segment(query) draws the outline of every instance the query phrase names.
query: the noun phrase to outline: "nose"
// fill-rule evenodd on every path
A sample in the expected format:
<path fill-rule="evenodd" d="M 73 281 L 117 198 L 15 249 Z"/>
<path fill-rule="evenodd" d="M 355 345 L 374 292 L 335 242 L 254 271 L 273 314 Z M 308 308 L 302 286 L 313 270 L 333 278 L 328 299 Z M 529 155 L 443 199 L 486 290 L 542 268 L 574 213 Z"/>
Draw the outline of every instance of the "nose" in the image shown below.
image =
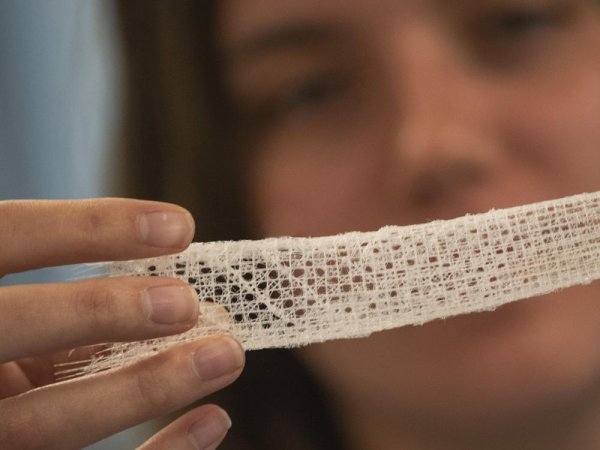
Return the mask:
<path fill-rule="evenodd" d="M 485 129 L 485 106 L 483 102 L 483 88 L 450 40 L 438 28 L 416 27 L 404 31 L 397 43 L 392 97 L 395 102 L 393 132 L 393 157 L 403 179 L 404 192 L 410 202 L 416 205 L 429 206 L 478 187 L 490 177 L 497 155 L 495 144 Z"/>

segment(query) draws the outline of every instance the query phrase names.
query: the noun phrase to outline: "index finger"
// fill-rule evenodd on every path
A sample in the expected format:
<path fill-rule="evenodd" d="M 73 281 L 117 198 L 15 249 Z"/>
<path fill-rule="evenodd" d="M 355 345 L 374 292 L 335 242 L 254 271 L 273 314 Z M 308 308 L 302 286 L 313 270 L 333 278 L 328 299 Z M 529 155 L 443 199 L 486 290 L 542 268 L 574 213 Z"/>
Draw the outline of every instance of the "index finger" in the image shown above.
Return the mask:
<path fill-rule="evenodd" d="M 190 213 L 180 207 L 166 203 L 124 199 L 95 199 L 91 200 L 46 200 L 0 201 L 0 274 L 12 273 L 41 267 L 88 262 L 143 258 L 181 251 L 188 246 L 194 236 L 194 222 Z"/>

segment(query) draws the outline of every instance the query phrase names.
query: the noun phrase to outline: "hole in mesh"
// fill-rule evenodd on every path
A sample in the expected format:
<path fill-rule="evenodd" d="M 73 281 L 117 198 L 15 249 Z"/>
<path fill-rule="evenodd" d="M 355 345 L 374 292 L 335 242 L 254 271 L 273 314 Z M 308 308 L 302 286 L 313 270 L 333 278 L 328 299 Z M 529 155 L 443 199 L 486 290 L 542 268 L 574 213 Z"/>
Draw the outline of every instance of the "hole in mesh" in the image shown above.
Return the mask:
<path fill-rule="evenodd" d="M 280 291 L 276 290 L 272 291 L 271 290 L 269 297 L 272 299 L 278 299 L 282 296 L 281 295 Z"/>
<path fill-rule="evenodd" d="M 377 304 L 375 303 L 370 303 L 369 305 L 369 309 L 373 310 L 377 309 Z"/>
<path fill-rule="evenodd" d="M 344 310 L 345 313 L 351 313 L 353 311 L 352 308 L 353 307 L 347 306 Z"/>
<path fill-rule="evenodd" d="M 283 281 L 282 279 L 281 286 L 284 288 L 288 288 L 290 285 L 290 281 L 288 279 L 284 279 Z"/>
<path fill-rule="evenodd" d="M 212 269 L 209 267 L 204 267 L 200 269 L 200 273 L 203 274 L 208 274 L 212 273 Z"/>
<path fill-rule="evenodd" d="M 242 277 L 243 279 L 247 281 L 251 281 L 253 278 L 253 274 L 250 272 L 245 272 Z"/>
<path fill-rule="evenodd" d="M 394 265 L 392 262 L 386 262 L 385 267 L 388 270 L 393 269 Z"/>
<path fill-rule="evenodd" d="M 188 283 L 194 285 L 196 284 L 198 280 L 196 279 L 198 278 L 190 277 L 188 279 Z"/>
<path fill-rule="evenodd" d="M 356 283 L 361 283 L 363 281 L 363 277 L 360 275 L 355 275 L 352 279 L 353 282 Z"/>
<path fill-rule="evenodd" d="M 224 293 L 223 289 L 220 287 L 215 287 L 214 292 L 216 296 L 222 296 Z"/>
<path fill-rule="evenodd" d="M 304 275 L 305 271 L 304 269 L 298 268 L 293 270 L 292 275 L 295 277 L 300 277 Z"/>
<path fill-rule="evenodd" d="M 279 276 L 277 271 L 275 270 L 270 270 L 268 276 L 271 279 L 277 279 L 278 277 Z"/>
<path fill-rule="evenodd" d="M 370 266 L 366 266 L 365 268 L 365 272 L 370 273 L 374 272 L 373 271 L 373 268 Z"/>
<path fill-rule="evenodd" d="M 299 309 L 295 311 L 295 316 L 297 317 L 301 317 L 305 315 L 305 310 L 303 309 Z"/>
<path fill-rule="evenodd" d="M 294 306 L 294 301 L 291 299 L 287 299 L 283 302 L 282 307 L 285 308 L 290 308 Z"/>
<path fill-rule="evenodd" d="M 317 275 L 318 276 L 324 276 L 325 274 L 325 273 L 324 269 L 320 268 L 317 268 L 315 271 L 315 272 Z"/>
<path fill-rule="evenodd" d="M 224 275 L 220 275 L 215 278 L 215 282 L 218 283 L 222 284 L 227 282 L 227 280 L 225 276 Z"/>
<path fill-rule="evenodd" d="M 248 314 L 248 318 L 252 321 L 256 321 L 258 318 L 259 317 L 257 313 L 256 312 L 252 312 Z"/>
<path fill-rule="evenodd" d="M 301 288 L 295 288 L 292 293 L 294 297 L 301 297 L 304 293 L 303 289 Z"/>
<path fill-rule="evenodd" d="M 351 291 L 351 285 L 347 284 L 345 284 L 341 286 L 341 290 L 346 293 Z"/>
<path fill-rule="evenodd" d="M 413 259 L 409 259 L 406 261 L 408 266 L 414 266 L 415 264 L 415 260 Z"/>

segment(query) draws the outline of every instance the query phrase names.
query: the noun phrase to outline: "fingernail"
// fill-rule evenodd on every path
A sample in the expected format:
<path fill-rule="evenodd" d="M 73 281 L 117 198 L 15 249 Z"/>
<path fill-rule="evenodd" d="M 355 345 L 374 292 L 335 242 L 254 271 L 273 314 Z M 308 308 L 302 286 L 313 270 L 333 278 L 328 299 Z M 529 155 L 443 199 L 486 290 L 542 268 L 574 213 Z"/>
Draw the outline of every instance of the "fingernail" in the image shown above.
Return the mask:
<path fill-rule="evenodd" d="M 193 354 L 193 366 L 196 373 L 203 381 L 211 380 L 231 373 L 241 368 L 244 362 L 244 354 L 239 344 L 231 338 L 227 337 L 221 337 L 208 340 L 199 347 Z"/>
<path fill-rule="evenodd" d="M 186 286 L 160 286 L 150 288 L 144 291 L 143 298 L 144 308 L 147 318 L 158 324 L 172 324 L 186 322 L 196 315 L 198 310 L 198 302 L 195 295 L 192 295 L 192 289 Z"/>
<path fill-rule="evenodd" d="M 189 435 L 194 447 L 198 450 L 204 450 L 219 442 L 224 436 L 231 426 L 231 421 L 229 417 L 223 410 L 210 414 L 204 417 L 200 421 L 193 423 L 189 429 Z"/>
<path fill-rule="evenodd" d="M 186 213 L 164 212 L 155 212 L 140 215 L 138 219 L 138 227 L 143 242 L 150 246 L 162 248 L 179 248 L 184 246 L 192 240 L 194 231 L 194 223 L 191 215 Z"/>

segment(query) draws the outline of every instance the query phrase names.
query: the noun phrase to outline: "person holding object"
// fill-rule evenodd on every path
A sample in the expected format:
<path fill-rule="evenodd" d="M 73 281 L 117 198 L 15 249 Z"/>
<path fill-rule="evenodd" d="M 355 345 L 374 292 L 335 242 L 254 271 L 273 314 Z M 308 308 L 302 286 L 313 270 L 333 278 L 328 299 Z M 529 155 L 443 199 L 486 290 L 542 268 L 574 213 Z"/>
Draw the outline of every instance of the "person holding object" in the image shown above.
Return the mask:
<path fill-rule="evenodd" d="M 227 337 L 216 337 L 180 346 L 141 363 L 92 377 L 55 384 L 55 364 L 89 357 L 96 344 L 169 335 L 189 329 L 197 322 L 198 304 L 195 293 L 187 284 L 171 279 L 130 277 L 115 279 L 97 279 L 67 283 L 1 287 L 0 295 L 0 449 L 77 449 L 139 423 L 177 410 L 229 384 L 238 377 L 244 364 L 244 354 L 238 343 Z M 194 233 L 194 220 L 184 209 L 168 204 L 127 200 L 106 199 L 85 201 L 0 201 L 0 273 L 7 274 L 40 267 L 105 260 L 154 256 L 182 250 L 190 243 Z M 215 405 L 205 405 L 191 411 L 163 430 L 141 448 L 147 449 L 180 448 L 215 448 L 231 424 L 227 414 Z"/>
<path fill-rule="evenodd" d="M 496 0 L 449 2 L 422 0 L 281 0 L 163 1 L 123 0 L 117 3 L 128 66 L 124 148 L 127 195 L 179 203 L 195 215 L 200 241 L 278 236 L 319 236 L 420 223 L 600 190 L 600 3 L 595 0 Z M 600 442 L 600 286 L 595 283 L 501 307 L 496 311 L 381 332 L 366 339 L 332 341 L 293 351 L 249 352 L 241 379 L 212 398 L 227 410 L 234 424 L 220 448 L 249 449 L 572 449 L 595 450 Z M 183 353 L 192 354 L 201 341 L 125 368 L 12 396 L 34 386 L 31 378 L 3 400 L 0 442 L 67 449 L 188 403 L 231 382 L 243 364 L 235 356 L 232 374 L 194 385 Z M 190 440 L 194 423 L 221 414 L 215 407 L 202 406 L 189 412 L 147 444 L 171 448 L 210 448 L 208 426 L 202 444 Z M 21 334 L 5 336 L 17 349 L 6 353 L 6 362 L 29 355 L 44 341 L 39 351 L 59 350 L 35 332 L 35 315 L 16 310 L 1 318 Z M 96 339 L 59 332 L 64 346 L 148 337 L 185 330 L 185 325 L 147 330 L 147 322 L 133 322 L 134 332 L 117 320 Z M 34 266 L 44 252 L 24 252 L 36 237 L 12 214 L 1 214 L 3 223 L 13 216 L 1 237 L 3 247 L 18 246 L 11 259 L 15 268 Z M 54 208 L 49 217 L 55 229 L 36 218 L 40 241 L 50 246 L 64 232 L 70 240 L 83 236 L 98 244 L 101 213 L 78 233 L 65 226 L 65 212 Z M 101 251 L 116 247 L 115 253 L 79 254 L 77 260 L 126 259 L 159 254 L 142 251 L 124 227 L 100 244 Z M 154 408 L 123 395 L 118 386 L 135 386 Z M 7 289 L 1 295 L 37 301 L 52 291 L 48 288 L 27 298 Z M 95 391 L 77 388 L 96 383 L 102 395 L 84 400 Z M 124 212 L 136 224 L 136 213 Z M 60 401 L 48 398 L 61 391 Z M 88 315 L 102 321 L 102 313 Z M 178 251 L 185 243 L 167 248 Z"/>

